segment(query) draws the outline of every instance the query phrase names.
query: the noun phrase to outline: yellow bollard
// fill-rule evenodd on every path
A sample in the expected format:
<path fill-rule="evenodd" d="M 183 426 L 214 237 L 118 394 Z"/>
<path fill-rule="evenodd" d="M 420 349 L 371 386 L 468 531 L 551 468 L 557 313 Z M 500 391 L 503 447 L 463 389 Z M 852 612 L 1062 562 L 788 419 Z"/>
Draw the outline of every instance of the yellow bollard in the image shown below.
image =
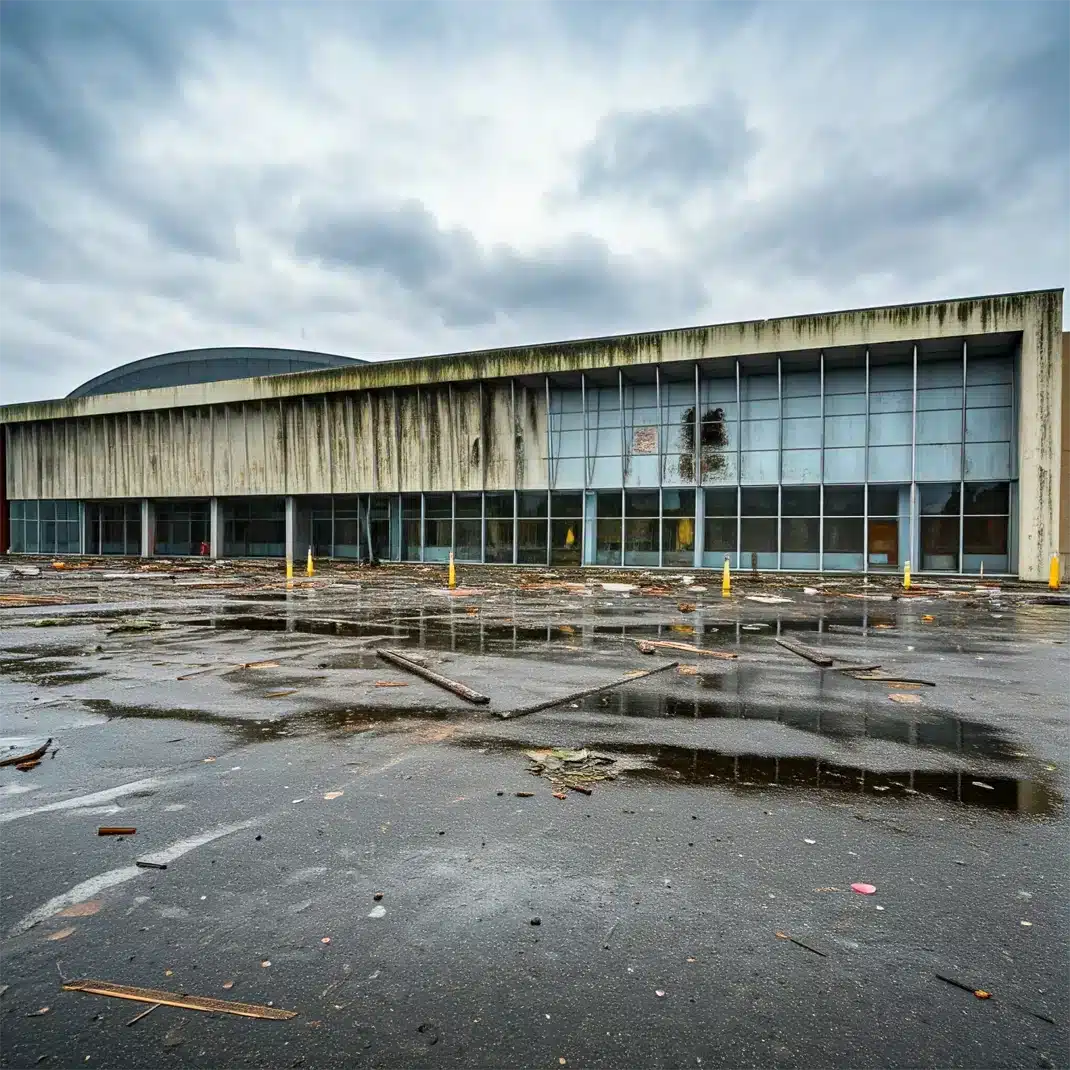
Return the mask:
<path fill-rule="evenodd" d="M 306 575 L 310 577 L 313 576 L 315 571 L 313 562 L 312 549 L 309 547 L 306 566 Z"/>
<path fill-rule="evenodd" d="M 1060 585 L 1060 570 L 1058 554 L 1053 554 L 1051 558 L 1049 573 L 1049 588 L 1052 590 L 1058 590 Z"/>
<path fill-rule="evenodd" d="M 456 588 L 456 580 L 454 556 L 452 550 L 449 555 L 448 574 L 448 587 L 451 591 Z"/>
<path fill-rule="evenodd" d="M 903 578 L 903 587 L 905 590 L 909 590 L 911 585 L 911 569 L 909 559 L 905 564 Z"/>
<path fill-rule="evenodd" d="M 293 579 L 293 562 L 291 557 L 287 557 L 286 562 L 286 579 L 289 581 Z"/>
<path fill-rule="evenodd" d="M 723 567 L 722 594 L 723 597 L 729 597 L 731 593 L 731 582 L 729 561 L 726 556 Z"/>

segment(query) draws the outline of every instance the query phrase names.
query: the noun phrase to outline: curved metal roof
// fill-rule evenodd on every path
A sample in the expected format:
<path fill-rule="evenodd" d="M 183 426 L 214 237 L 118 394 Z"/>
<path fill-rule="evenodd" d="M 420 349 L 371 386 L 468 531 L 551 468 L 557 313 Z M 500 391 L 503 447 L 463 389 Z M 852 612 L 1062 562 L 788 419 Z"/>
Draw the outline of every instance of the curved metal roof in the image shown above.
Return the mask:
<path fill-rule="evenodd" d="M 125 364 L 94 377 L 70 392 L 66 397 L 73 398 L 174 386 L 267 376 L 338 367 L 366 362 L 360 359 L 309 351 L 263 347 L 220 347 L 178 351 L 151 356 Z"/>

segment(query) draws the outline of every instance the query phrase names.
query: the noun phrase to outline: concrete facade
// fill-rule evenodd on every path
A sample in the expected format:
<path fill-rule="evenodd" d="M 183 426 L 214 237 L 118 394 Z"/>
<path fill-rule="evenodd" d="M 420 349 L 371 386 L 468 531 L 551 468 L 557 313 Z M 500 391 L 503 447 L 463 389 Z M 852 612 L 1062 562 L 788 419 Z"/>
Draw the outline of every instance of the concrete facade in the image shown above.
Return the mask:
<path fill-rule="evenodd" d="M 512 526 L 511 560 L 539 562 L 538 524 L 545 525 L 545 562 L 552 563 L 554 494 L 584 563 L 717 566 L 726 554 L 742 567 L 862 570 L 913 563 L 924 570 L 1011 572 L 1027 579 L 1046 579 L 1050 554 L 1066 542 L 1068 397 L 1061 289 L 624 336 L 41 402 L 2 408 L 7 494 L 25 524 L 33 502 L 136 502 L 142 519 L 138 545 L 154 547 L 149 531 L 163 499 L 189 499 L 211 529 L 210 552 L 298 553 L 307 543 L 363 549 L 382 515 L 380 557 L 439 560 L 446 537 L 491 560 Z M 118 546 L 117 523 L 100 514 L 98 542 Z M 202 523 L 163 509 L 168 524 Z M 122 545 L 133 537 L 126 518 Z"/>

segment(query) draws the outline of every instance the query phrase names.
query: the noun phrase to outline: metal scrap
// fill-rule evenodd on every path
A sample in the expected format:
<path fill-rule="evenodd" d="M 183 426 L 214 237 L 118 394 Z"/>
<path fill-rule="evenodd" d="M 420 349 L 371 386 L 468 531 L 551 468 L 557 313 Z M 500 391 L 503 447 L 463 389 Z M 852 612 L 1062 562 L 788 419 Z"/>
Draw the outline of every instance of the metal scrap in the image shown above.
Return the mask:
<path fill-rule="evenodd" d="M 215 998 L 190 995 L 134 986 L 125 986 L 109 982 L 85 979 L 68 982 L 63 985 L 64 991 L 76 991 L 155 1004 L 160 1004 L 207 1012 L 227 1013 L 240 1016 L 278 1020 L 288 1020 L 296 1017 L 297 1012 L 268 1006 L 221 1000 Z"/>
<path fill-rule="evenodd" d="M 11 756 L 0 760 L 0 767 L 3 767 L 39 761 L 44 756 L 52 742 L 51 736 L 43 745 L 33 751 L 18 755 Z"/>

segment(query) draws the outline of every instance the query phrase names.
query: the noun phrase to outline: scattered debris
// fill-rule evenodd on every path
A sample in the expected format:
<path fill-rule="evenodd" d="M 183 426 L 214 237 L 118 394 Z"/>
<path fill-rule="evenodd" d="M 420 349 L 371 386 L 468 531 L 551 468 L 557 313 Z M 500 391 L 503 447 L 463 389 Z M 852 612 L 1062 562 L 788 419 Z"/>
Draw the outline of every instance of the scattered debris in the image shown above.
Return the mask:
<path fill-rule="evenodd" d="M 90 900 L 75 904 L 59 912 L 59 917 L 84 917 L 93 915 L 100 911 L 103 904 L 103 900 Z"/>
<path fill-rule="evenodd" d="M 152 1004 L 146 1009 L 124 1023 L 127 1026 L 131 1026 L 154 1011 L 163 1004 L 158 1002 Z"/>
<path fill-rule="evenodd" d="M 921 700 L 919 696 L 911 693 L 889 693 L 888 698 L 893 701 L 904 704 L 920 704 Z"/>
<path fill-rule="evenodd" d="M 679 665 L 677 670 L 680 675 L 697 675 L 699 672 L 698 666 L 686 665 Z"/>
<path fill-rule="evenodd" d="M 135 865 L 140 868 L 158 870 L 167 870 L 167 865 L 163 863 L 159 863 L 145 860 L 136 860 Z"/>
<path fill-rule="evenodd" d="M 921 679 L 904 677 L 891 677 L 871 671 L 881 666 L 864 667 L 860 666 L 856 668 L 852 667 L 842 670 L 848 674 L 859 680 L 869 680 L 883 682 L 889 686 L 914 685 L 936 687 L 935 682 Z"/>
<path fill-rule="evenodd" d="M 637 640 L 636 644 L 639 651 L 645 654 L 651 654 L 660 649 L 674 650 L 697 655 L 727 660 L 738 660 L 738 654 L 734 652 L 716 651 L 698 647 L 693 645 L 666 640 Z"/>
<path fill-rule="evenodd" d="M 409 685 L 406 682 L 396 681 L 376 681 L 374 685 L 377 688 L 405 687 Z"/>
<path fill-rule="evenodd" d="M 368 913 L 367 917 L 376 919 L 385 916 L 387 910 L 381 904 L 377 905 Z"/>
<path fill-rule="evenodd" d="M 691 613 L 696 611 L 697 607 L 696 603 L 680 602 L 677 606 L 678 611 L 684 613 Z"/>
<path fill-rule="evenodd" d="M 63 984 L 63 990 L 80 992 L 207 1012 L 229 1013 L 240 1016 L 278 1020 L 288 1020 L 296 1017 L 297 1012 L 261 1005 L 235 1002 L 133 986 L 126 986 L 103 981 L 89 980 L 78 980 Z"/>
<path fill-rule="evenodd" d="M 567 788 L 587 795 L 591 795 L 590 783 L 613 779 L 615 775 L 610 769 L 615 763 L 615 759 L 583 749 L 559 749 L 525 751 L 526 755 L 533 764 L 529 771 L 532 775 L 544 777 L 550 781 L 557 793 Z"/>
<path fill-rule="evenodd" d="M 48 1014 L 51 1009 L 49 1006 L 44 1006 L 34 1012 L 29 1012 L 23 1016 L 27 1018 L 41 1016 Z"/>
<path fill-rule="evenodd" d="M 856 882 L 851 884 L 851 889 L 858 894 L 871 895 L 877 891 L 876 887 L 870 884 L 861 882 Z"/>
<path fill-rule="evenodd" d="M 786 940 L 811 952 L 821 957 L 828 957 L 826 953 L 815 948 L 802 941 L 782 932 L 777 931 L 775 935 L 780 939 Z"/>
<path fill-rule="evenodd" d="M 344 794 L 344 790 L 334 790 L 336 791 L 331 791 L 324 794 L 323 799 L 329 801 L 340 797 Z"/>
<path fill-rule="evenodd" d="M 288 696 L 293 694 L 298 693 L 298 689 L 287 689 L 275 691 L 265 693 L 265 698 L 279 698 Z"/>
<path fill-rule="evenodd" d="M 30 762 L 35 762 L 43 758 L 52 742 L 51 736 L 43 745 L 33 751 L 22 754 L 8 757 L 0 760 L 0 767 L 4 767 L 14 765 L 16 766 Z"/>
<path fill-rule="evenodd" d="M 377 892 L 373 894 L 373 900 L 377 902 L 382 900 L 384 896 L 384 892 Z"/>
<path fill-rule="evenodd" d="M 629 675 L 615 681 L 525 707 L 510 711 L 494 711 L 496 716 L 502 719 L 508 719 L 515 718 L 555 707 L 564 703 L 573 702 L 597 693 L 617 687 L 625 683 L 633 682 L 677 667 L 679 663 L 674 661 L 654 669 L 646 671 L 638 675 Z"/>
<path fill-rule="evenodd" d="M 516 797 L 521 798 L 527 798 L 534 797 L 535 792 L 525 791 L 518 791 L 514 793 Z"/>
<path fill-rule="evenodd" d="M 68 926 L 50 934 L 46 939 L 49 941 L 59 941 L 65 939 L 74 933 L 77 929 L 73 926 Z"/>
<path fill-rule="evenodd" d="M 135 827 L 112 826 L 100 826 L 98 829 L 98 836 L 121 836 L 134 835 L 137 831 Z"/>
<path fill-rule="evenodd" d="M 783 596 L 763 594 L 749 595 L 745 596 L 747 600 L 765 604 L 775 604 L 790 603 L 794 600 Z"/>
<path fill-rule="evenodd" d="M 629 593 L 638 589 L 636 584 L 612 582 L 602 582 L 601 585 L 604 591 L 611 593 Z"/>
<path fill-rule="evenodd" d="M 39 765 L 41 764 L 39 759 L 34 760 L 20 763 L 15 766 L 16 770 L 22 772 L 26 772 L 31 771 Z"/>
<path fill-rule="evenodd" d="M 489 697 L 420 665 L 397 651 L 381 649 L 375 652 L 382 659 L 396 666 L 406 670 L 474 704 L 484 705 L 490 702 Z"/>
<path fill-rule="evenodd" d="M 820 667 L 826 668 L 834 665 L 835 659 L 796 642 L 779 637 L 775 637 L 776 644 L 805 659 Z"/>
<path fill-rule="evenodd" d="M 164 626 L 159 622 L 143 619 L 136 619 L 124 622 L 107 630 L 109 635 L 152 631 L 161 630 Z"/>

